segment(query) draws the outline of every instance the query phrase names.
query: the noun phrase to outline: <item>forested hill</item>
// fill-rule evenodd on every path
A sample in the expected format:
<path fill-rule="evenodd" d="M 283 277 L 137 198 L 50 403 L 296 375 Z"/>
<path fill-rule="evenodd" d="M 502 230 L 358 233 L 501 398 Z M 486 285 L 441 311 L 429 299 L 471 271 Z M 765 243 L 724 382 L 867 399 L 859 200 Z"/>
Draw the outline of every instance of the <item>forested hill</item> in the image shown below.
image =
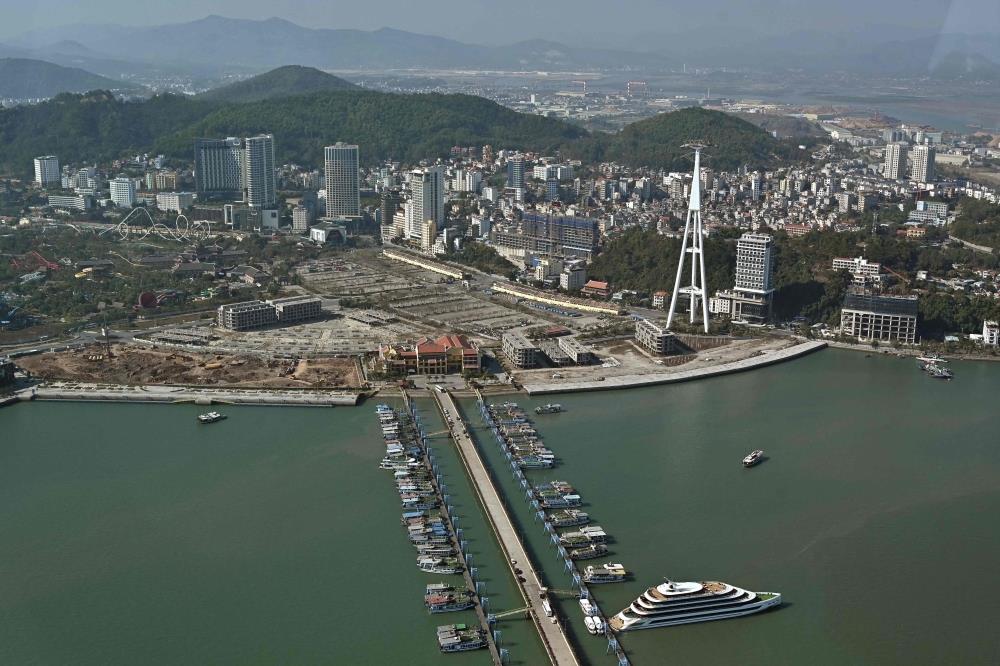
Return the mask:
<path fill-rule="evenodd" d="M 373 163 L 389 158 L 411 162 L 448 155 L 450 147 L 488 145 L 547 152 L 585 136 L 585 130 L 561 121 L 516 112 L 483 98 L 466 95 L 417 94 L 405 95 L 359 90 L 320 93 L 292 98 L 226 106 L 159 142 L 156 149 L 171 155 L 188 155 L 194 137 L 240 135 L 262 132 L 274 133 L 279 162 L 292 161 L 302 164 L 322 165 L 322 147 L 340 140 L 360 145 L 362 162 Z"/>
<path fill-rule="evenodd" d="M 24 58 L 0 58 L 0 98 L 26 99 L 51 97 L 63 92 L 82 92 L 103 87 L 118 89 L 138 90 L 142 87 L 129 83 L 121 82 L 74 67 L 66 67 L 40 60 Z"/>
<path fill-rule="evenodd" d="M 568 122 L 513 111 L 481 97 L 457 94 L 390 94 L 353 87 L 249 101 L 265 92 L 267 79 L 293 92 L 311 86 L 351 85 L 309 68 L 285 68 L 233 86 L 227 94 L 196 96 L 158 95 L 144 101 L 121 101 L 105 91 L 61 95 L 41 104 L 0 110 L 0 172 L 27 176 L 33 155 L 51 153 L 59 156 L 63 164 L 110 160 L 131 152 L 156 151 L 178 159 L 191 160 L 195 137 L 245 136 L 263 132 L 274 133 L 278 161 L 321 167 L 323 146 L 342 140 L 361 145 L 361 161 L 370 165 L 389 158 L 409 162 L 447 156 L 452 146 L 493 146 L 552 154 L 554 150 L 589 161 L 615 161 L 634 166 L 686 170 L 692 166 L 684 142 L 699 140 L 710 143 L 703 164 L 718 169 L 767 167 L 803 152 L 778 141 L 749 123 L 720 112 L 692 108 L 664 114 L 628 126 L 618 134 L 592 134 Z"/>
<path fill-rule="evenodd" d="M 108 92 L 98 91 L 85 94 L 63 94 L 41 104 L 0 110 L 0 171 L 27 176 L 33 156 L 53 152 L 65 163 L 107 161 L 132 151 L 155 151 L 181 159 L 192 159 L 193 139 L 200 136 L 244 136 L 262 132 L 274 133 L 278 161 L 321 166 L 323 146 L 340 140 L 360 144 L 362 161 L 369 164 L 389 158 L 409 161 L 446 156 L 452 146 L 488 144 L 526 150 L 548 151 L 586 136 L 586 131 L 571 124 L 539 116 L 518 113 L 483 98 L 466 95 L 415 94 L 403 95 L 352 89 L 238 104 L 176 95 L 159 95 L 144 101 L 121 101 Z"/>
<path fill-rule="evenodd" d="M 646 166 L 671 170 L 686 170 L 691 168 L 690 150 L 682 147 L 685 143 L 697 141 L 707 144 L 704 164 L 718 170 L 732 170 L 748 164 L 752 168 L 774 165 L 778 159 L 796 158 L 798 150 L 789 143 L 777 140 L 764 130 L 735 116 L 718 111 L 692 107 L 662 114 L 627 125 L 622 131 L 614 134 L 595 134 L 588 140 L 580 143 L 573 149 L 583 158 L 595 161 L 613 161 L 636 167 Z"/>
<path fill-rule="evenodd" d="M 289 65 L 240 81 L 209 90 L 196 96 L 201 99 L 229 102 L 248 102 L 269 99 L 277 99 L 326 91 L 356 89 L 354 84 L 332 75 L 311 67 Z"/>

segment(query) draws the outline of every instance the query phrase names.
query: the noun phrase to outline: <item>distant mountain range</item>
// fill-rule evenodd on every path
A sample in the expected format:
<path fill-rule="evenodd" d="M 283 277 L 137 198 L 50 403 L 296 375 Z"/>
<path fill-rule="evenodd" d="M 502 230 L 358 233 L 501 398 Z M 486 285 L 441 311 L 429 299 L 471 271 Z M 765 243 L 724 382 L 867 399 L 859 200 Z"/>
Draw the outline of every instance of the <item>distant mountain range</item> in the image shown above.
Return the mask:
<path fill-rule="evenodd" d="M 573 124 L 532 114 L 519 113 L 488 100 L 470 95 L 390 94 L 353 87 L 339 79 L 308 68 L 284 67 L 201 96 L 157 95 L 143 101 L 124 101 L 105 91 L 61 95 L 40 104 L 0 110 L 0 167 L 12 173 L 27 173 L 34 155 L 54 152 L 64 163 L 109 161 L 131 151 L 154 151 L 185 160 L 191 159 L 195 137 L 244 136 L 262 132 L 274 133 L 278 161 L 321 166 L 323 146 L 342 140 L 360 144 L 362 162 L 373 165 L 390 158 L 410 162 L 448 156 L 451 147 L 485 144 L 589 159 L 613 159 L 626 164 L 681 170 L 690 166 L 680 145 L 695 138 L 712 142 L 710 163 L 717 168 L 762 167 L 788 156 L 785 145 L 750 123 L 720 112 L 694 108 L 660 115 L 628 126 L 619 134 L 592 134 Z"/>
<path fill-rule="evenodd" d="M 141 86 L 111 79 L 74 67 L 65 67 L 41 60 L 18 58 L 0 58 L 0 98 L 27 99 L 48 98 L 64 92 L 83 92 L 98 89 L 137 91 Z"/>
<path fill-rule="evenodd" d="M 131 27 L 116 25 L 82 25 L 40 29 L 26 34 L 11 42 L 15 46 L 33 48 L 73 40 L 108 57 L 153 62 L 229 65 L 262 68 L 286 64 L 302 64 L 326 69 L 377 68 L 457 68 L 551 69 L 573 67 L 609 67 L 641 64 L 650 60 L 648 55 L 586 47 L 572 47 L 553 42 L 535 40 L 504 46 L 478 46 L 440 37 L 424 35 L 388 28 L 373 31 L 306 28 L 277 17 L 261 21 L 229 18 L 213 15 L 196 21 L 151 27 Z"/>
<path fill-rule="evenodd" d="M 325 91 L 357 89 L 357 86 L 347 81 L 314 68 L 297 65 L 287 65 L 247 79 L 212 89 L 198 95 L 199 99 L 214 100 L 230 102 L 248 102 L 293 96 Z"/>
<path fill-rule="evenodd" d="M 147 27 L 95 24 L 42 28 L 22 35 L 0 49 L 0 56 L 40 58 L 116 77 L 131 68 L 143 67 L 169 71 L 184 70 L 207 74 L 238 70 L 248 73 L 286 64 L 298 64 L 327 69 L 480 69 L 568 71 L 577 70 L 653 70 L 676 68 L 685 63 L 694 66 L 765 67 L 771 69 L 845 70 L 883 74 L 932 74 L 937 63 L 957 55 L 990 64 L 1000 63 L 1000 42 L 995 35 L 938 34 L 905 32 L 892 26 L 860 25 L 852 32 L 802 31 L 767 36 L 710 25 L 697 31 L 634 40 L 633 50 L 602 48 L 594 38 L 572 45 L 546 40 L 530 40 L 502 46 L 484 46 L 389 28 L 374 31 L 306 28 L 280 18 L 249 20 L 212 15 L 195 21 Z"/>

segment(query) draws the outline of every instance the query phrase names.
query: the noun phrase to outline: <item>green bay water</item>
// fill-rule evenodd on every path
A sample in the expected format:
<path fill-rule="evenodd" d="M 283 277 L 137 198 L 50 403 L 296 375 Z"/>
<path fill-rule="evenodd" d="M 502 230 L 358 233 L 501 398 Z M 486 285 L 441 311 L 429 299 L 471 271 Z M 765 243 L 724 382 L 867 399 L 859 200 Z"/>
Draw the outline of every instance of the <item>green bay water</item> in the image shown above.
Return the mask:
<path fill-rule="evenodd" d="M 634 664 L 1000 664 L 998 581 L 993 569 L 1000 556 L 996 524 L 1000 507 L 999 364 L 954 362 L 955 381 L 935 382 L 915 369 L 914 361 L 829 350 L 795 361 L 748 373 L 666 387 L 517 400 L 526 406 L 562 401 L 568 412 L 534 419 L 562 464 L 551 472 L 530 472 L 532 480 L 567 479 L 580 490 L 592 516 L 616 538 L 610 557 L 637 573 L 632 583 L 592 587 L 603 609 L 612 614 L 665 575 L 676 580 L 720 579 L 751 589 L 781 591 L 786 607 L 754 617 L 623 634 L 622 640 Z M 358 409 L 229 408 L 226 422 L 201 427 L 193 406 L 37 403 L 0 409 L 0 664 L 488 664 L 487 652 L 442 656 L 435 647 L 434 625 L 473 619 L 473 614 L 429 616 L 422 606 L 422 585 L 441 578 L 419 573 L 399 521 L 398 501 L 387 473 L 376 468 L 383 451 L 372 402 Z M 432 442 L 489 594 L 498 611 L 520 603 L 449 440 Z M 567 588 L 569 581 L 507 475 L 497 475 L 552 587 Z M 545 663 L 529 623 L 510 617 L 499 624 L 515 663 Z M 587 663 L 613 663 L 600 640 L 586 634 L 574 599 L 561 602 Z M 751 448 L 765 448 L 769 460 L 748 471 L 739 461 Z M 490 463 L 500 466 L 499 452 L 485 432 L 477 432 Z M 430 401 L 417 402 L 431 431 L 440 423 Z M 462 405 L 476 423 L 474 403 Z"/>
<path fill-rule="evenodd" d="M 562 460 L 555 470 L 528 472 L 533 483 L 562 478 L 578 488 L 593 519 L 616 538 L 605 561 L 621 562 L 636 575 L 630 583 L 590 587 L 607 615 L 619 611 L 647 587 L 664 580 L 722 580 L 748 589 L 782 592 L 786 603 L 778 610 L 745 618 L 624 633 L 620 639 L 634 665 L 813 664 L 927 665 L 1000 663 L 1000 576 L 995 575 L 1000 556 L 1000 364 L 953 362 L 954 382 L 935 381 L 917 370 L 913 360 L 827 349 L 796 361 L 740 374 L 671 386 L 514 400 L 528 408 L 558 400 L 566 413 L 532 417 L 545 441 Z M 504 467 L 490 433 L 479 432 L 479 442 L 498 475 L 551 586 L 569 587 L 568 577 Z M 613 664 L 603 640 L 586 635 L 578 605 L 572 599 L 561 602 L 588 662 Z M 755 448 L 765 449 L 767 460 L 753 469 L 743 469 L 740 459 Z M 473 401 L 462 402 L 467 416 L 480 422 Z"/>
<path fill-rule="evenodd" d="M 436 647 L 435 626 L 453 622 L 476 622 L 473 612 L 429 615 L 422 604 L 424 584 L 461 578 L 420 573 L 400 522 L 400 507 L 390 474 L 376 468 L 384 452 L 373 402 L 357 409 L 225 407 L 229 420 L 208 426 L 196 423 L 199 407 L 181 406 L 38 402 L 0 409 L 0 664 L 490 664 L 487 651 L 442 655 Z M 470 495 L 460 468 L 442 445 L 441 469 L 455 497 L 471 547 L 496 609 L 516 607 L 513 584 Z M 525 621 L 514 618 L 499 623 L 515 664 L 534 664 L 545 654 Z"/>

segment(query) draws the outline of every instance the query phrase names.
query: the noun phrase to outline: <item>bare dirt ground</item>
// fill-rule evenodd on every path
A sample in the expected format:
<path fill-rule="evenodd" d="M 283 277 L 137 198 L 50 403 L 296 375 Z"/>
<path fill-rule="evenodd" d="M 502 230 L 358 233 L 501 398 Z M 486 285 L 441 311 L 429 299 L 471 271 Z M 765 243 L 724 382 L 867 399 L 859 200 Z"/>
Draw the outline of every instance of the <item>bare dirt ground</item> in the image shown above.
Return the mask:
<path fill-rule="evenodd" d="M 356 387 L 360 385 L 353 358 L 314 359 L 307 361 L 270 361 L 251 356 L 189 353 L 166 350 L 151 350 L 139 347 L 120 345 L 113 346 L 110 358 L 103 346 L 95 345 L 82 350 L 48 353 L 19 359 L 18 365 L 42 378 L 138 385 L 177 384 L 187 385 L 284 388 L 333 388 Z"/>

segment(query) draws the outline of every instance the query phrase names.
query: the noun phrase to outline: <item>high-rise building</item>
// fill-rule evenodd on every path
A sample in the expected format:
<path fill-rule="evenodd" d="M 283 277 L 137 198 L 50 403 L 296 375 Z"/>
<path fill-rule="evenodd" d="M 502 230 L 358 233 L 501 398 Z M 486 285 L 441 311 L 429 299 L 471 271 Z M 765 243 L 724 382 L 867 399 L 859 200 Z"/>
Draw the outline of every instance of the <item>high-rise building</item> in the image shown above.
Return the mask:
<path fill-rule="evenodd" d="M 418 239 L 422 237 L 425 222 L 429 220 L 434 221 L 436 228 L 444 227 L 444 174 L 443 167 L 437 166 L 424 169 L 413 170 L 410 174 L 410 184 L 412 196 L 408 209 L 407 230 L 408 237 Z"/>
<path fill-rule="evenodd" d="M 58 158 L 53 155 L 34 157 L 34 165 L 35 183 L 44 188 L 53 185 L 60 185 L 61 179 Z"/>
<path fill-rule="evenodd" d="M 737 243 L 736 274 L 735 289 L 761 294 L 770 294 L 773 290 L 772 282 L 773 264 L 773 245 L 771 236 L 764 234 L 746 232 L 740 237 Z"/>
<path fill-rule="evenodd" d="M 554 202 L 559 201 L 559 181 L 554 178 L 547 180 L 545 184 L 545 200 L 549 202 Z"/>
<path fill-rule="evenodd" d="M 933 147 L 925 145 L 918 145 L 913 148 L 911 154 L 912 158 L 911 179 L 915 181 L 924 183 L 933 181 L 935 178 L 935 163 L 936 152 Z"/>
<path fill-rule="evenodd" d="M 421 226 L 421 250 L 428 251 L 433 247 L 437 234 L 437 224 L 431 219 L 427 219 Z"/>
<path fill-rule="evenodd" d="M 401 199 L 399 191 L 395 189 L 386 189 L 381 193 L 380 210 L 380 223 L 383 225 L 388 225 L 393 223 L 393 219 L 401 203 Z"/>
<path fill-rule="evenodd" d="M 360 217 L 359 178 L 359 150 L 357 145 L 338 143 L 324 148 L 326 202 L 327 206 L 326 213 L 327 217 Z"/>
<path fill-rule="evenodd" d="M 735 287 L 731 290 L 718 291 L 714 298 L 710 299 L 709 308 L 711 312 L 730 316 L 732 320 L 754 323 L 763 323 L 770 318 L 773 290 L 773 239 L 770 235 L 747 232 L 740 237 L 737 244 Z"/>
<path fill-rule="evenodd" d="M 132 207 L 135 202 L 136 192 L 135 183 L 132 179 L 124 177 L 118 177 L 111 180 L 109 184 L 110 190 L 110 197 L 113 203 L 119 207 Z"/>
<path fill-rule="evenodd" d="M 895 181 L 904 177 L 906 160 L 906 150 L 904 144 L 898 143 L 889 143 L 885 149 L 885 156 L 883 170 L 884 177 Z"/>
<path fill-rule="evenodd" d="M 265 134 L 245 139 L 244 144 L 245 153 L 244 162 L 244 201 L 253 208 L 265 209 L 274 207 L 277 200 L 274 149 L 274 142 L 273 135 Z"/>
<path fill-rule="evenodd" d="M 242 194 L 244 187 L 244 151 L 243 142 L 238 138 L 231 137 L 224 139 L 207 139 L 201 138 L 195 140 L 195 174 L 196 190 L 200 198 L 221 197 L 234 198 Z"/>
<path fill-rule="evenodd" d="M 509 159 L 507 165 L 507 186 L 511 188 L 524 188 L 525 176 L 525 160 L 523 156 L 518 155 Z"/>
<path fill-rule="evenodd" d="M 304 233 L 308 232 L 310 219 L 310 211 L 308 207 L 299 205 L 292 209 L 292 232 L 305 234 Z"/>

